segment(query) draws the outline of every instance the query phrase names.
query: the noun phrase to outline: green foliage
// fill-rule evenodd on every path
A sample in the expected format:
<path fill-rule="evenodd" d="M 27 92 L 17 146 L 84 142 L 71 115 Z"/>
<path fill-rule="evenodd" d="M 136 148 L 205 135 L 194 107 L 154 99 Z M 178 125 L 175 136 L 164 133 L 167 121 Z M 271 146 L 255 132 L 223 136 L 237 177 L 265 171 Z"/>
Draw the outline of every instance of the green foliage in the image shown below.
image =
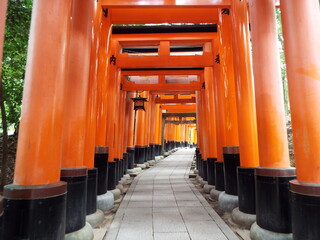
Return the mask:
<path fill-rule="evenodd" d="M 19 122 L 23 89 L 27 52 L 28 40 L 32 7 L 32 0 L 9 0 L 8 5 L 6 24 L 4 46 L 4 50 L 2 70 L 2 76 L 4 96 L 8 122 L 9 126 L 17 126 Z"/>

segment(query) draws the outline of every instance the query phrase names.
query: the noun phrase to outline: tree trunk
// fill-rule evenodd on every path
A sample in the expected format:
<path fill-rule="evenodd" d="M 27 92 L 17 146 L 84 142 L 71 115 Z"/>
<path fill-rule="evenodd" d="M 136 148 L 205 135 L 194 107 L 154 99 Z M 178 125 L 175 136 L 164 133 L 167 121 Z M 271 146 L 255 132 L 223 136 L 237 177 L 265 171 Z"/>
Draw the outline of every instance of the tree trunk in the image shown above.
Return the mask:
<path fill-rule="evenodd" d="M 7 181 L 7 169 L 8 149 L 8 138 L 7 120 L 4 102 L 3 92 L 2 83 L 2 79 L 0 82 L 0 100 L 1 116 L 3 132 L 3 136 L 2 149 L 3 150 L 2 155 L 2 163 L 1 180 L 0 189 L 1 193 L 3 191 L 3 187 L 6 185 Z"/>

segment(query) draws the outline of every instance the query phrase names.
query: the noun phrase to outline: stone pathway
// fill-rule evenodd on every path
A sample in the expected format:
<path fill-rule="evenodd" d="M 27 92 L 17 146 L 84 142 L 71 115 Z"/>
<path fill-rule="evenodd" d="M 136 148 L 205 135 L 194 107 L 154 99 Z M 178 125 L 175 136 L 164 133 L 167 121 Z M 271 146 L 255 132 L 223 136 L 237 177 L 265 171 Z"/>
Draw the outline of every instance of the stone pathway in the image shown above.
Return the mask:
<path fill-rule="evenodd" d="M 147 170 L 135 178 L 119 208 L 105 239 L 108 240 L 211 240 L 240 240 L 211 207 L 190 181 L 188 177 L 192 160 L 194 155 L 194 150 L 188 149 L 181 149 L 161 161 L 155 166 Z"/>

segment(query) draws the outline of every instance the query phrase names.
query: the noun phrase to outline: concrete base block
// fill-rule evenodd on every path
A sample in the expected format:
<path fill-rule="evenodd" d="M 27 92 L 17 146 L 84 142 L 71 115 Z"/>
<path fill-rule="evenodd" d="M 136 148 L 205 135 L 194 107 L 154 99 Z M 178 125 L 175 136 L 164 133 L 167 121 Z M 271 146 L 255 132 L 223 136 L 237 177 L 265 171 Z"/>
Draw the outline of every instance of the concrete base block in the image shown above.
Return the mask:
<path fill-rule="evenodd" d="M 100 209 L 96 209 L 98 210 L 94 213 L 86 216 L 86 221 L 90 224 L 92 228 L 96 228 L 100 226 L 104 219 L 104 214 Z"/>
<path fill-rule="evenodd" d="M 114 200 L 115 201 L 119 200 L 121 195 L 121 191 L 117 188 L 116 189 L 109 191 L 113 194 Z"/>
<path fill-rule="evenodd" d="M 65 235 L 65 240 L 93 240 L 94 236 L 93 230 L 90 224 L 89 223 L 85 223 L 87 224 L 81 229 L 77 231 L 69 233 Z"/>
<path fill-rule="evenodd" d="M 214 189 L 215 186 L 207 184 L 205 184 L 203 188 L 205 193 L 208 193 L 209 194 L 212 189 Z"/>
<path fill-rule="evenodd" d="M 256 222 L 251 226 L 250 232 L 250 236 L 252 240 L 292 240 L 293 238 L 293 237 L 292 233 L 278 233 L 266 230 L 258 226 Z"/>
<path fill-rule="evenodd" d="M 218 204 L 219 208 L 224 211 L 226 212 L 230 212 L 237 207 L 238 207 L 239 203 L 238 202 L 238 196 L 226 194 L 227 193 L 223 192 L 219 195 Z"/>
<path fill-rule="evenodd" d="M 210 194 L 210 198 L 214 200 L 218 200 L 219 199 L 219 195 L 223 192 L 218 190 L 217 191 L 214 187 L 212 190 L 211 188 Z"/>
<path fill-rule="evenodd" d="M 250 230 L 250 229 L 252 225 L 256 220 L 256 215 L 252 214 L 248 214 L 240 211 L 238 207 L 234 209 L 233 209 L 231 217 L 232 217 L 233 222 L 240 226 L 241 227 Z"/>
<path fill-rule="evenodd" d="M 104 212 L 109 210 L 113 208 L 114 202 L 114 198 L 113 194 L 109 191 L 108 192 L 102 195 L 98 195 L 97 198 L 97 208 L 103 211 Z"/>
<path fill-rule="evenodd" d="M 146 168 L 150 168 L 150 164 L 147 162 L 143 163 L 145 164 Z"/>
<path fill-rule="evenodd" d="M 137 164 L 137 167 L 143 169 L 147 168 L 146 167 L 146 164 Z"/>
<path fill-rule="evenodd" d="M 203 181 L 202 177 L 199 175 L 197 175 L 196 179 L 198 182 Z"/>
<path fill-rule="evenodd" d="M 130 174 L 135 172 L 135 169 L 128 169 L 127 172 L 129 174 L 130 176 Z"/>
<path fill-rule="evenodd" d="M 157 162 L 161 160 L 163 156 L 155 156 L 155 161 Z"/>
<path fill-rule="evenodd" d="M 219 195 L 223 192 L 218 190 L 217 191 L 214 187 L 212 190 L 211 188 L 210 194 L 210 198 L 214 200 L 218 200 L 219 199 Z"/>
<path fill-rule="evenodd" d="M 148 161 L 148 162 L 150 166 L 154 166 L 156 163 L 156 161 L 155 160 L 152 160 Z"/>
<path fill-rule="evenodd" d="M 165 152 L 164 155 L 164 157 L 166 157 L 170 155 L 170 153 L 169 152 Z"/>
<path fill-rule="evenodd" d="M 199 183 L 202 188 L 207 184 L 208 184 L 208 182 L 203 180 L 201 180 L 203 181 L 199 180 Z"/>
<path fill-rule="evenodd" d="M 116 188 L 120 190 L 121 194 L 122 193 L 124 192 L 124 188 L 122 184 L 119 183 L 116 187 Z"/>

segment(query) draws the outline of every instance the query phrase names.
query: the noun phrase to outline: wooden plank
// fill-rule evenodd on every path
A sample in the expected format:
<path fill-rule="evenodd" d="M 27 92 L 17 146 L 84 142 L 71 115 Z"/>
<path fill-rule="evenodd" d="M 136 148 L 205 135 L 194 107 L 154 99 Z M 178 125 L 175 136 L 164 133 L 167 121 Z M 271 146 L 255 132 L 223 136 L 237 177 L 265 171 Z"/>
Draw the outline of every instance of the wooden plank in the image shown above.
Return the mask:
<path fill-rule="evenodd" d="M 117 0 L 101 0 L 101 3 L 103 7 L 137 7 L 141 8 L 142 7 L 146 8 L 155 7 L 184 7 L 182 8 L 190 7 L 194 8 L 201 7 L 213 7 L 213 6 L 218 8 L 225 7 L 230 7 L 231 3 L 231 0 L 121 0 L 123 1 Z"/>

